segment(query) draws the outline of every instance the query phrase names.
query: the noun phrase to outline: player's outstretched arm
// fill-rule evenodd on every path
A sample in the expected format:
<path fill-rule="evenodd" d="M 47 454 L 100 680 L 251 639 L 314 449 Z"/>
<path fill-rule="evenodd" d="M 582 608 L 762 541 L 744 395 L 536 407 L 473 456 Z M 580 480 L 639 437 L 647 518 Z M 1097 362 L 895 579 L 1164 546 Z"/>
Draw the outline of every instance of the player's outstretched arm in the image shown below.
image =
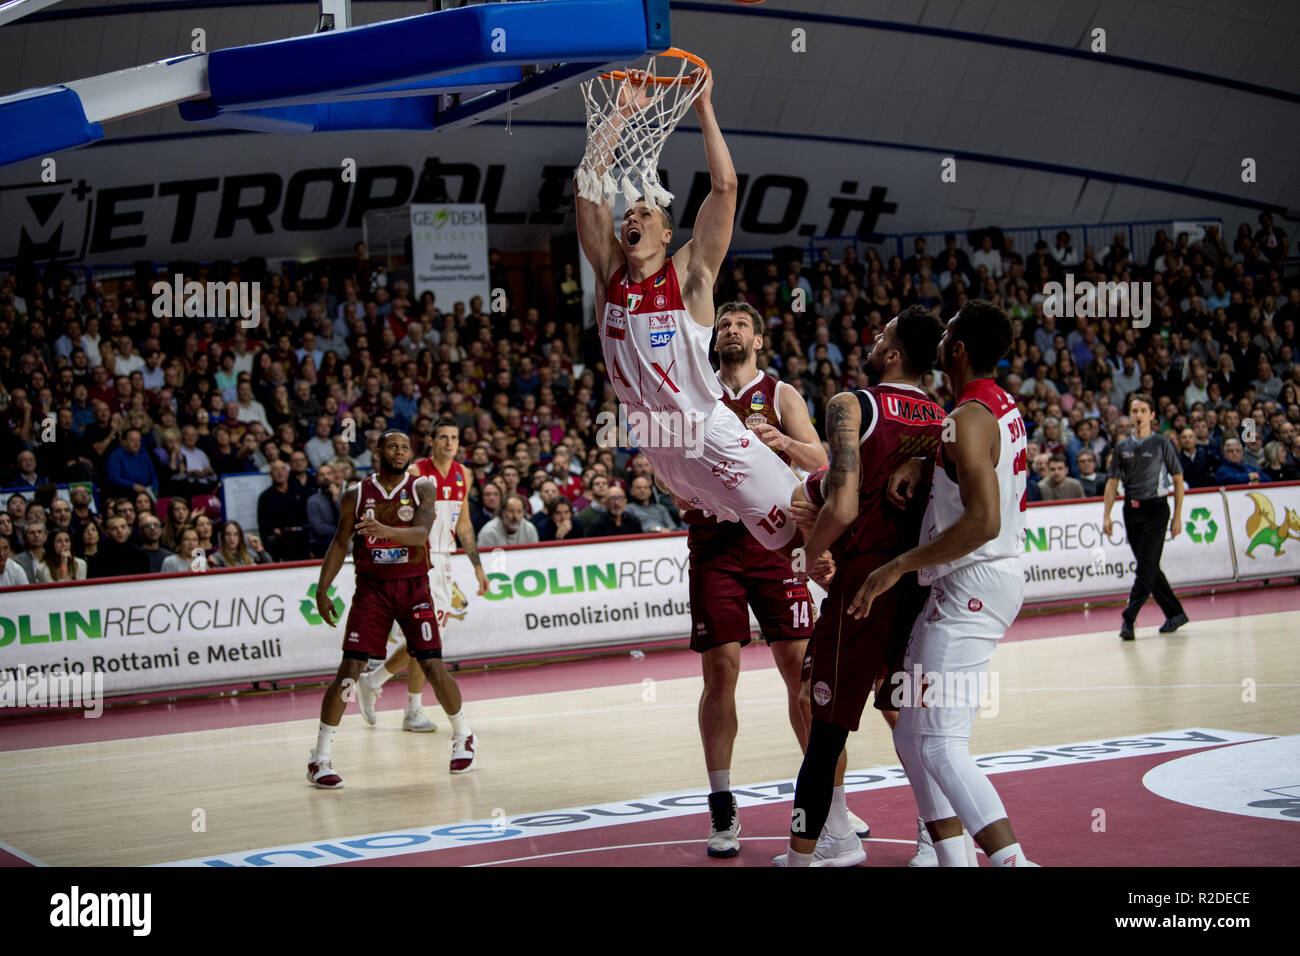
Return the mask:
<path fill-rule="evenodd" d="M 755 434 L 767 445 L 777 451 L 785 453 L 796 466 L 810 472 L 828 465 L 826 451 L 811 421 L 806 403 L 793 388 L 779 387 L 778 401 L 783 431 L 770 425 L 763 424 L 754 428 Z M 855 414 L 860 415 L 855 406 Z"/>
<path fill-rule="evenodd" d="M 462 548 L 474 567 L 478 586 L 477 594 L 481 596 L 487 592 L 488 586 L 488 580 L 483 568 L 478 550 L 476 537 L 467 506 L 462 506 L 459 514 L 455 531 L 460 544 Z"/>
<path fill-rule="evenodd" d="M 332 627 L 336 625 L 338 616 L 328 595 L 329 589 L 344 563 L 347 556 L 349 543 L 354 533 L 356 502 L 360 487 L 355 485 L 344 491 L 340 497 L 340 518 L 335 534 L 323 558 L 316 593 L 317 608 L 324 621 Z"/>
<path fill-rule="evenodd" d="M 711 100 L 713 81 L 712 73 L 696 70 L 692 75 L 695 81 L 707 84 L 694 104 L 700 121 L 712 189 L 696 215 L 692 238 L 674 259 L 686 269 L 686 287 L 682 290 L 685 297 L 708 294 L 711 304 L 713 286 L 730 246 L 737 205 L 738 180 L 734 165 L 714 112 Z M 711 308 L 698 314 L 708 316 L 706 324 L 712 326 L 714 316 Z"/>
<path fill-rule="evenodd" d="M 970 553 L 999 534 L 1001 527 L 999 493 L 995 462 L 1000 449 L 1000 437 L 996 419 L 984 406 L 969 402 L 952 414 L 956 425 L 954 440 L 943 445 L 943 457 L 954 462 L 964 512 L 950 527 L 930 541 L 908 551 L 875 570 L 864 583 L 849 608 L 849 614 L 859 619 L 867 616 L 874 598 L 894 585 L 902 575 L 923 568 L 946 564 Z"/>
<path fill-rule="evenodd" d="M 809 564 L 814 563 L 849 526 L 857 516 L 859 504 L 858 498 L 861 479 L 860 447 L 858 438 L 861 419 L 861 408 L 856 398 L 851 393 L 842 393 L 832 398 L 828 405 L 827 420 L 827 432 L 832 454 L 827 480 L 826 504 L 821 508 L 805 547 Z"/>

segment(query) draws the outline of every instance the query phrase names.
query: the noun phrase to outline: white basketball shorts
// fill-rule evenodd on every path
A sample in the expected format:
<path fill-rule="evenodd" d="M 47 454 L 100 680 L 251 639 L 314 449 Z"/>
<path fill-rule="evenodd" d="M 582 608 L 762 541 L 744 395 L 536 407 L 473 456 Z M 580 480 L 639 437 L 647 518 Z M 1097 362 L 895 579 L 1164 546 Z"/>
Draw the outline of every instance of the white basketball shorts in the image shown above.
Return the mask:
<path fill-rule="evenodd" d="M 934 581 L 926 604 L 913 626 L 905 656 L 902 706 L 920 707 L 915 725 L 921 735 L 969 737 L 982 697 L 989 691 L 988 666 L 997 644 L 1019 612 L 1023 599 L 1023 575 L 1018 558 L 965 565 Z"/>
<path fill-rule="evenodd" d="M 779 550 L 790 542 L 796 530 L 790 507 L 791 495 L 799 480 L 792 470 L 724 405 L 720 404 L 700 429 L 698 446 L 692 449 L 664 448 L 643 448 L 655 471 L 675 494 L 723 520 L 740 521 L 768 550 Z"/>

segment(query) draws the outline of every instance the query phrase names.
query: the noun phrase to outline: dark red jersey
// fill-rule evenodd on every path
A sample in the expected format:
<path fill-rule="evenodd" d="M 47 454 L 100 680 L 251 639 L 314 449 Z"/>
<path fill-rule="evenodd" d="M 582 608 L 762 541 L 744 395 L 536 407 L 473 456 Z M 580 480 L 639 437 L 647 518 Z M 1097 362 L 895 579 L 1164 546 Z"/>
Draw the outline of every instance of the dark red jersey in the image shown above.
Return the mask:
<path fill-rule="evenodd" d="M 858 517 L 831 546 L 831 553 L 838 563 L 855 556 L 872 553 L 898 554 L 917 543 L 924 502 L 916 500 L 906 513 L 889 504 L 885 497 L 890 476 L 897 467 L 910 458 L 930 457 L 940 441 L 945 411 L 916 386 L 886 384 L 855 391 L 862 410 L 860 449 L 861 464 Z"/>
<path fill-rule="evenodd" d="M 389 580 L 426 575 L 430 568 L 427 542 L 416 546 L 400 545 L 392 541 L 356 534 L 354 538 L 353 559 L 357 575 Z M 388 493 L 379 485 L 376 475 L 368 476 L 359 486 L 356 508 L 356 518 L 370 516 L 382 524 L 399 528 L 413 527 L 416 510 L 420 503 L 414 487 L 417 478 L 403 473 L 400 483 Z"/>

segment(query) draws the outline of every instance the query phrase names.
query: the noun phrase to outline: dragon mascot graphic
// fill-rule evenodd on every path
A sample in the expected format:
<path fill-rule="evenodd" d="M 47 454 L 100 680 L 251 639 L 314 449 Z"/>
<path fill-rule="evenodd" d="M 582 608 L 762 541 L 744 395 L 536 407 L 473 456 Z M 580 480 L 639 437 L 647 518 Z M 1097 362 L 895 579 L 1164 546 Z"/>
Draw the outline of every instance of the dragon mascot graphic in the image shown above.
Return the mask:
<path fill-rule="evenodd" d="M 1245 552 L 1248 557 L 1255 558 L 1253 552 L 1257 547 L 1266 546 L 1273 548 L 1275 557 L 1284 553 L 1282 545 L 1289 538 L 1300 538 L 1300 516 L 1291 508 L 1285 509 L 1284 521 L 1278 522 L 1274 506 L 1266 496 L 1259 492 L 1249 492 L 1247 496 L 1252 499 L 1256 509 L 1244 524 L 1249 541 Z"/>

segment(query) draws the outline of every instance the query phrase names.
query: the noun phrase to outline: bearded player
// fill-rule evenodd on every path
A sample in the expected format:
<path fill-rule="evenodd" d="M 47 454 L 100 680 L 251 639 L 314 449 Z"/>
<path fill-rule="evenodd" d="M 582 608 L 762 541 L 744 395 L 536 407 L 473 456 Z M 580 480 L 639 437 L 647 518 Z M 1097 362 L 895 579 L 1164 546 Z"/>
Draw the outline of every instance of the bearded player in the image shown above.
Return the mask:
<path fill-rule="evenodd" d="M 814 562 L 829 547 L 837 568 L 809 645 L 808 674 L 812 717 L 807 748 L 797 783 L 788 852 L 774 860 L 777 865 L 855 866 L 867 859 L 862 843 L 832 810 L 841 802 L 847 734 L 858 729 L 868 695 L 881 674 L 899 670 L 907 635 L 926 595 L 912 574 L 877 603 L 869 619 L 858 621 L 847 616 L 848 605 L 869 573 L 908 548 L 918 537 L 921 515 L 919 507 L 904 512 L 886 505 L 885 493 L 892 470 L 907 460 L 933 451 L 939 440 L 945 412 L 917 386 L 921 375 L 932 368 L 943 325 L 931 311 L 918 304 L 890 320 L 877 337 L 865 362 L 869 388 L 837 394 L 828 405 L 827 434 L 832 453 L 829 471 L 813 473 L 804 484 L 810 502 L 823 503 L 807 541 L 807 559 Z M 875 706 L 886 713 L 896 708 L 884 692 L 876 691 Z"/>
<path fill-rule="evenodd" d="M 797 531 L 790 512 L 791 495 L 799 484 L 796 475 L 721 402 L 722 392 L 709 360 L 709 344 L 714 323 L 713 286 L 731 239 L 737 199 L 737 176 L 711 104 L 711 74 L 696 69 L 690 82 L 705 85 L 694 104 L 701 126 L 712 189 L 698 210 L 691 240 L 670 257 L 666 251 L 674 233 L 671 213 L 639 200 L 628 206 L 616 236 L 610 205 L 582 198 L 574 180 L 579 240 L 597 278 L 596 311 L 606 373 L 628 416 L 646 415 L 652 426 L 638 431 L 638 444 L 654 467 L 658 480 L 677 496 L 722 519 L 741 521 L 763 548 L 788 551 Z M 593 173 L 604 177 L 622 127 L 634 113 L 650 105 L 645 74 L 630 70 L 612 116 L 592 134 L 594 143 L 609 144 Z"/>
<path fill-rule="evenodd" d="M 786 687 L 789 719 L 802 749 L 807 743 L 808 721 L 800 701 L 800 670 L 814 614 L 807 586 L 792 570 L 788 559 L 760 545 L 744 525 L 709 517 L 697 509 L 683 511 L 683 521 L 688 524 L 689 573 L 692 617 L 691 648 L 701 655 L 704 684 L 699 707 L 699 722 L 710 789 L 711 832 L 707 844 L 708 856 L 728 858 L 739 853 L 741 825 L 736 801 L 730 789 L 730 764 L 738 725 L 735 701 L 741 648 L 750 642 L 749 611 L 751 607 Z M 755 355 L 763 347 L 762 316 L 746 302 L 730 302 L 717 309 L 715 350 L 721 367 L 716 376 L 723 394 L 722 403 L 761 441 L 776 452 L 785 468 L 791 463 L 810 472 L 826 465 L 826 455 L 802 398 L 786 384 L 757 370 Z M 841 822 L 853 832 L 867 829 L 840 800 Z"/>
<path fill-rule="evenodd" d="M 474 767 L 476 740 L 462 712 L 462 698 L 456 682 L 441 664 L 441 642 L 429 587 L 428 539 L 437 517 L 435 483 L 427 478 L 417 478 L 406 472 L 411 456 L 410 442 L 405 433 L 389 430 L 378 441 L 378 470 L 341 496 L 339 526 L 323 560 L 317 587 L 317 608 L 331 628 L 339 618 L 327 593 L 352 545 L 357 584 L 346 624 L 341 664 L 323 699 L 316 747 L 309 758 L 308 781 L 322 789 L 341 789 L 344 780 L 332 768 L 332 742 L 347 703 L 346 691 L 354 685 L 368 659 L 385 655 L 388 634 L 395 621 L 402 629 L 410 655 L 421 668 L 454 727 L 450 772 L 463 774 Z"/>
<path fill-rule="evenodd" d="M 904 576 L 914 573 L 932 589 L 911 631 L 904 662 L 904 676 L 921 675 L 920 688 L 904 680 L 894 739 L 941 866 L 968 866 L 961 828 L 969 830 L 995 867 L 1036 866 L 1025 859 L 996 791 L 969 753 L 969 738 L 991 656 L 1022 604 L 1027 435 L 1014 398 L 993 382 L 994 369 L 1010 348 L 1013 332 L 1008 314 L 985 300 L 971 300 L 948 322 L 939 346 L 939 360 L 957 398 L 950 435 L 945 433 L 933 461 L 933 478 L 918 545 L 871 572 L 848 608 L 853 618 L 867 619 Z M 890 481 L 890 498 L 901 504 L 900 488 L 910 496 L 923 478 L 919 462 L 906 463 Z"/>
<path fill-rule="evenodd" d="M 445 633 L 452 608 L 451 556 L 458 539 L 476 572 L 478 595 L 486 594 L 488 583 L 478 552 L 475 533 L 465 503 L 469 479 L 461 464 L 455 460 L 459 445 L 459 429 L 454 420 L 445 418 L 438 421 L 433 430 L 433 455 L 413 463 L 407 471 L 413 476 L 427 478 L 434 482 L 436 515 L 428 543 L 430 589 L 439 633 Z M 357 697 L 363 719 L 373 726 L 376 721 L 376 703 L 385 683 L 409 664 L 410 658 L 405 643 L 401 643 L 381 666 L 361 677 L 357 684 Z M 436 732 L 436 724 L 425 715 L 422 705 L 422 693 L 425 682 L 423 669 L 411 666 L 408 677 L 408 697 L 401 729 L 418 732 Z"/>

